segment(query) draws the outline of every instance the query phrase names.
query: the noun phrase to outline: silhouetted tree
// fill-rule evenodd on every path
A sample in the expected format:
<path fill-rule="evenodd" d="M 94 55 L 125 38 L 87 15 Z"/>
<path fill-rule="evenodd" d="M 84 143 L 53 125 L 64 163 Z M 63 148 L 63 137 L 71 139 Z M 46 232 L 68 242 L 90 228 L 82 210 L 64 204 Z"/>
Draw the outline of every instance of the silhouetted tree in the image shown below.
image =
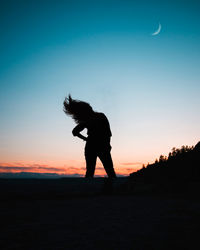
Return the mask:
<path fill-rule="evenodd" d="M 200 141 L 195 147 L 183 146 L 179 149 L 174 147 L 172 149 L 169 153 L 167 158 L 167 156 L 160 155 L 159 160 L 156 159 L 152 165 L 148 163 L 146 167 L 145 166 L 140 170 L 135 173 L 130 174 L 131 177 L 142 177 L 146 180 L 150 181 L 154 180 L 172 180 L 195 179 L 200 180 Z"/>

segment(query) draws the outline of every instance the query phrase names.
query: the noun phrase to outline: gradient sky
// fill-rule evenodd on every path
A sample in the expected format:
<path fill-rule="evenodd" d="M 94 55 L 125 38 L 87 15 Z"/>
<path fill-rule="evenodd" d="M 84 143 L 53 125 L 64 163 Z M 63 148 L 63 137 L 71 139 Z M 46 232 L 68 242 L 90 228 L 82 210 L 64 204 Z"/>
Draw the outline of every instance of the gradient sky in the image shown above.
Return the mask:
<path fill-rule="evenodd" d="M 71 118 L 67 117 L 62 110 L 64 97 L 69 93 L 75 98 L 89 102 L 96 111 L 104 112 L 109 119 L 113 135 L 112 140 L 112 153 L 117 173 L 122 174 L 128 174 L 141 167 L 143 163 L 153 162 L 161 154 L 166 155 L 174 147 L 180 147 L 184 145 L 194 146 L 199 140 L 200 136 L 200 69 L 200 5 L 199 1 L 123 1 L 96 0 L 86 1 L 35 1 L 12 1 L 6 0 L 0 2 L 0 118 L 0 171 L 8 171 L 27 170 L 40 172 L 77 173 L 84 173 L 85 165 L 83 152 L 84 148 L 84 142 L 72 136 L 71 131 L 75 125 Z M 161 32 L 156 36 L 151 35 L 158 27 L 159 21 L 162 26 Z M 98 161 L 97 174 L 105 173 Z"/>

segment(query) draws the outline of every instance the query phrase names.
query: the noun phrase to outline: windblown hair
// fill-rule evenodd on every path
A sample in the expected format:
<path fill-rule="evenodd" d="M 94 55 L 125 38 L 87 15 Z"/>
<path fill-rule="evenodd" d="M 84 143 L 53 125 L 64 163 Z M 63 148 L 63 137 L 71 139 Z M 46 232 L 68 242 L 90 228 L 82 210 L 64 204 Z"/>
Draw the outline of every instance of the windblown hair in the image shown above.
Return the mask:
<path fill-rule="evenodd" d="M 75 100 L 71 98 L 71 95 L 67 96 L 69 97 L 66 97 L 63 103 L 64 107 L 63 110 L 66 114 L 71 116 L 76 123 L 78 124 L 87 120 L 94 112 L 92 108 L 89 103 L 78 100 Z"/>

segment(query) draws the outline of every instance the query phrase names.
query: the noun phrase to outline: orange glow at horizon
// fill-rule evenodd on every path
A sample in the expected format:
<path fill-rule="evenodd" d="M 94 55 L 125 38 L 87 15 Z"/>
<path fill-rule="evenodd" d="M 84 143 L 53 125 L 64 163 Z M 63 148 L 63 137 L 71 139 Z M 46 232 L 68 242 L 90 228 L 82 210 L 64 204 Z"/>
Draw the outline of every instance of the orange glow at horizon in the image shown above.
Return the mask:
<path fill-rule="evenodd" d="M 59 175 L 69 175 L 74 176 L 72 175 L 84 176 L 86 171 L 85 164 L 84 162 L 68 162 L 68 164 L 58 164 L 60 165 L 51 162 L 51 164 L 47 163 L 48 162 L 43 163 L 41 162 L 37 163 L 31 162 L 0 162 L 0 173 L 18 173 L 22 172 L 33 173 L 55 173 Z M 115 170 L 117 175 L 127 176 L 131 173 L 136 171 L 142 167 L 142 163 L 138 162 L 133 163 L 129 162 L 121 163 L 115 164 Z M 100 161 L 98 159 L 97 162 L 95 172 L 95 176 L 106 176 L 106 173 Z"/>

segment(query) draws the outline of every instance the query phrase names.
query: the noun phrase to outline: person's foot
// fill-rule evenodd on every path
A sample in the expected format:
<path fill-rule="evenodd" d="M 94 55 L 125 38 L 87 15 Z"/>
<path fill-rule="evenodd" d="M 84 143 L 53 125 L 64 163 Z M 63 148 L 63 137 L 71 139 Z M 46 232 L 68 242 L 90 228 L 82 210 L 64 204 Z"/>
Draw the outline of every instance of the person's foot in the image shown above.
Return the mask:
<path fill-rule="evenodd" d="M 89 177 L 85 177 L 86 182 L 91 182 L 94 178 L 90 176 Z"/>

